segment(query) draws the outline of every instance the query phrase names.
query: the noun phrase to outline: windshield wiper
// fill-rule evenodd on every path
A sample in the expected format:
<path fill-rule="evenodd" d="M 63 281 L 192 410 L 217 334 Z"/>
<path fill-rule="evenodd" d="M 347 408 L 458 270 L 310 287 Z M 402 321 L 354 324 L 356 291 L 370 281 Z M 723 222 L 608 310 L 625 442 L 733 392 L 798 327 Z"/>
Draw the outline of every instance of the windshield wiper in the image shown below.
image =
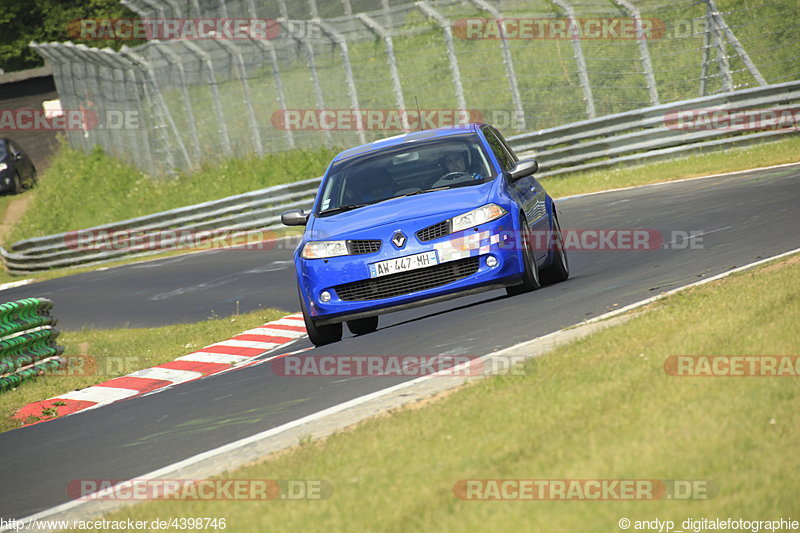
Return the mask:
<path fill-rule="evenodd" d="M 440 187 L 421 190 L 409 193 L 400 196 L 394 197 L 397 198 L 416 195 L 442 190 L 449 189 L 453 187 L 454 186 L 444 186 Z"/>
<path fill-rule="evenodd" d="M 343 212 L 348 211 L 369 205 L 365 203 L 360 204 L 350 204 L 328 209 L 320 211 L 318 214 L 321 215 L 330 215 Z"/>

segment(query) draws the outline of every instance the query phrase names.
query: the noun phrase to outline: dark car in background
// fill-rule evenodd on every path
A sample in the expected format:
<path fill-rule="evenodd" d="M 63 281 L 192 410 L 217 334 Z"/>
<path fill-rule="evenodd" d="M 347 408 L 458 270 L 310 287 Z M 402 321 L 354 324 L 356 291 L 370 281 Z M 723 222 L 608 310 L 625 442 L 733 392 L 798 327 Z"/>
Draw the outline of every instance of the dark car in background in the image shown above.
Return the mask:
<path fill-rule="evenodd" d="M 7 138 L 0 138 L 0 192 L 7 193 L 19 194 L 25 189 L 33 187 L 37 183 L 36 171 L 35 167 L 30 158 L 17 143 Z"/>

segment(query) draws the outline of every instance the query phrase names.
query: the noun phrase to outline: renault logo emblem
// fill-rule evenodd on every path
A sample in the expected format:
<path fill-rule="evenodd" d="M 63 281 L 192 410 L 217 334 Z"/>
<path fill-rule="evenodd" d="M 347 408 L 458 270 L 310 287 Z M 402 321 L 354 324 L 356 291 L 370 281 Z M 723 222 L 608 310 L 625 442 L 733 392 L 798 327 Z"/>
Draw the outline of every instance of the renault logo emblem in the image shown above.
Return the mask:
<path fill-rule="evenodd" d="M 391 241 L 397 248 L 402 248 L 406 241 L 406 236 L 400 231 L 398 231 L 393 234 Z"/>

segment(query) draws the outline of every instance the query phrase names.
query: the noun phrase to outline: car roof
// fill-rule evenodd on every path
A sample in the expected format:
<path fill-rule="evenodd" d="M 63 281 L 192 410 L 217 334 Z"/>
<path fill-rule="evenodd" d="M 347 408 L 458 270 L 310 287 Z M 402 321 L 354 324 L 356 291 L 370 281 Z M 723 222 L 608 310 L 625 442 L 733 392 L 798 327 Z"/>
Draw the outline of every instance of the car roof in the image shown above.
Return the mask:
<path fill-rule="evenodd" d="M 396 146 L 421 140 L 426 140 L 434 138 L 476 132 L 484 124 L 478 123 L 473 123 L 464 125 L 454 126 L 411 132 L 377 140 L 370 143 L 354 147 L 341 152 L 334 158 L 334 162 L 340 161 L 355 156 Z"/>

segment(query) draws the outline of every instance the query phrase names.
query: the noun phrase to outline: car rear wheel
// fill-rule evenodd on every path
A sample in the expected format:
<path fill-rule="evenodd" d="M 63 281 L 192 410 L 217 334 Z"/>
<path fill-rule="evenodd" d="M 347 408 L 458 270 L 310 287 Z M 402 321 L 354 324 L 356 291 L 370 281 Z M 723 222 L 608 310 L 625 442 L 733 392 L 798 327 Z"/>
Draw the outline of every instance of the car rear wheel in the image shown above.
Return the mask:
<path fill-rule="evenodd" d="M 379 321 L 379 317 L 377 316 L 347 321 L 347 326 L 350 332 L 355 335 L 361 335 L 373 332 L 377 329 Z"/>
<path fill-rule="evenodd" d="M 557 216 L 554 212 L 553 221 L 553 231 L 554 237 L 553 241 L 554 249 L 554 255 L 552 263 L 540 271 L 540 278 L 543 283 L 554 283 L 564 281 L 569 278 L 569 268 L 566 251 L 565 252 L 563 237 Z"/>
<path fill-rule="evenodd" d="M 307 311 L 302 297 L 300 297 L 301 308 L 308 336 L 312 343 L 316 346 L 321 346 L 340 341 L 342 337 L 343 331 L 342 324 L 338 323 L 321 326 L 315 324 L 313 320 L 309 315 Z"/>
<path fill-rule="evenodd" d="M 539 274 L 532 248 L 532 244 L 531 231 L 525 216 L 521 214 L 521 224 L 523 255 L 525 270 L 522 280 L 522 284 L 506 287 L 506 291 L 509 296 L 513 296 L 538 289 L 540 286 Z"/>

